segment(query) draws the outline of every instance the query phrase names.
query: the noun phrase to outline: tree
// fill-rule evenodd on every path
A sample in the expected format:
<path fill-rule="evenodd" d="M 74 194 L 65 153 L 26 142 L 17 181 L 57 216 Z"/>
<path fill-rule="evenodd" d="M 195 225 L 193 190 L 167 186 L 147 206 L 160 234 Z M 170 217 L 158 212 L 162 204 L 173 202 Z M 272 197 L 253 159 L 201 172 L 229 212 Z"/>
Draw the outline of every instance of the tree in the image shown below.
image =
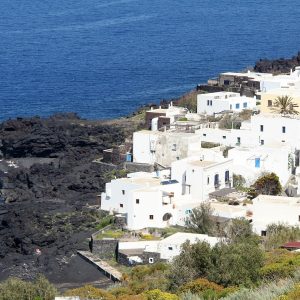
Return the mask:
<path fill-rule="evenodd" d="M 168 275 L 168 278 L 170 282 L 170 289 L 175 290 L 182 285 L 197 278 L 202 277 L 207 277 L 209 273 L 213 266 L 211 259 L 211 248 L 209 244 L 205 242 L 200 242 L 191 245 L 188 241 L 182 245 L 181 254 L 174 258 L 171 264 L 170 271 Z"/>
<path fill-rule="evenodd" d="M 194 231 L 194 232 L 202 234 L 209 234 L 213 232 L 215 228 L 215 223 L 213 215 L 214 210 L 212 209 L 210 204 L 207 202 L 202 202 L 199 207 L 193 209 L 189 217 L 186 222 L 187 227 L 188 227 Z"/>
<path fill-rule="evenodd" d="M 226 227 L 225 230 L 225 234 L 228 241 L 232 243 L 237 242 L 243 241 L 252 238 L 259 238 L 252 232 L 252 227 L 248 220 L 244 218 L 235 218 L 237 219 L 232 219 Z"/>
<path fill-rule="evenodd" d="M 237 243 L 220 243 L 215 246 L 212 251 L 212 260 L 214 264 L 208 279 L 219 284 L 226 286 L 238 286 L 240 285 L 249 286 L 255 283 L 259 280 L 259 271 L 263 264 L 264 254 L 258 243 L 250 239 L 245 239 L 245 241 Z"/>
<path fill-rule="evenodd" d="M 267 234 L 263 241 L 263 244 L 265 248 L 265 250 L 269 251 L 278 248 L 287 242 L 294 241 L 296 241 L 300 239 L 300 228 L 296 226 L 290 226 L 286 224 L 282 224 L 278 223 L 280 224 L 269 224 L 266 229 Z"/>
<path fill-rule="evenodd" d="M 252 185 L 250 190 L 248 194 L 252 199 L 260 194 L 267 195 L 277 195 L 281 193 L 282 191 L 282 187 L 280 183 L 279 178 L 275 173 L 268 173 L 258 178 L 254 184 Z"/>
<path fill-rule="evenodd" d="M 242 190 L 244 187 L 246 183 L 246 182 L 245 178 L 241 175 L 237 174 L 233 174 L 233 186 L 235 189 Z"/>
<path fill-rule="evenodd" d="M 274 104 L 272 108 L 273 112 L 279 113 L 283 115 L 296 115 L 300 113 L 294 109 L 298 107 L 298 105 L 297 104 L 293 102 L 293 98 L 287 95 L 283 96 L 280 96 L 276 98 Z"/>

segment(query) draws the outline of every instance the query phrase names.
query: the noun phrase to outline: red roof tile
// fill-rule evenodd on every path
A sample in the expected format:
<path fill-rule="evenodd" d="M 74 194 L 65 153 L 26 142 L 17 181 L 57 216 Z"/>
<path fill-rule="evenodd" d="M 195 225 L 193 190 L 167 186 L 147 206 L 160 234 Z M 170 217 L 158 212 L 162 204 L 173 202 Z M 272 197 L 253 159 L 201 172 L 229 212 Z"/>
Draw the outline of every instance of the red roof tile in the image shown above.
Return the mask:
<path fill-rule="evenodd" d="M 300 250 L 300 242 L 296 241 L 297 242 L 289 242 L 283 245 L 282 248 L 299 248 Z"/>

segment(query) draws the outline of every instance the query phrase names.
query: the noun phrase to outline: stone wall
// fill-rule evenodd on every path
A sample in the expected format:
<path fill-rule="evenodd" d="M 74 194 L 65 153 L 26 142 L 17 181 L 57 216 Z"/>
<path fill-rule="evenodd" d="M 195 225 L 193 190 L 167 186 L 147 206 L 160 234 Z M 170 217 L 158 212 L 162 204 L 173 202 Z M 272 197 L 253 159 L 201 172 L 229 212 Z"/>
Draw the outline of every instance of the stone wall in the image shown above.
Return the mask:
<path fill-rule="evenodd" d="M 125 164 L 124 162 L 124 169 L 126 169 L 129 173 L 138 172 L 152 172 L 154 171 L 154 167 L 153 166 L 149 164 L 139 163 L 130 162 L 126 162 Z"/>
<path fill-rule="evenodd" d="M 111 259 L 117 256 L 118 246 L 118 240 L 112 239 L 104 239 L 100 240 L 92 240 L 92 253 L 97 255 L 102 259 Z"/>

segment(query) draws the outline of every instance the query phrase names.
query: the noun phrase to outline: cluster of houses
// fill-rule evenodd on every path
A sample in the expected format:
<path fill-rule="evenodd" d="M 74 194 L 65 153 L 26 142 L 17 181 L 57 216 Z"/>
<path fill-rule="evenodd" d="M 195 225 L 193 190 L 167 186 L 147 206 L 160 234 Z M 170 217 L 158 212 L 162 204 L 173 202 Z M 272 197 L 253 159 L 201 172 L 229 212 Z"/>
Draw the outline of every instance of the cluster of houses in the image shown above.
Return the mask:
<path fill-rule="evenodd" d="M 222 73 L 217 83 L 241 92 L 221 91 L 197 95 L 197 113 L 192 113 L 171 103 L 168 108 L 151 109 L 146 114 L 147 129 L 133 133 L 133 163 L 152 165 L 156 168 L 154 172 L 138 172 L 128 174 L 126 178 L 115 179 L 106 184 L 105 192 L 101 196 L 101 209 L 111 213 L 125 216 L 127 229 L 133 231 L 149 228 L 163 228 L 174 225 L 184 226 L 188 221 L 190 213 L 203 202 L 210 202 L 216 217 L 228 219 L 243 217 L 252 222 L 254 232 L 262 236 L 266 235 L 267 226 L 272 223 L 284 223 L 295 226 L 300 225 L 300 158 L 300 117 L 296 115 L 280 114 L 274 110 L 275 99 L 286 95 L 293 98 L 293 102 L 299 106 L 294 109 L 300 112 L 300 67 L 296 67 L 289 75 L 277 75 L 248 72 L 244 73 Z M 234 189 L 234 177 L 240 175 L 244 180 L 244 185 L 249 187 L 258 177 L 267 172 L 275 172 L 284 188 L 284 196 L 259 195 L 248 205 L 243 194 Z M 142 242 L 138 245 L 120 244 L 119 249 L 125 255 L 132 252 L 131 259 L 140 260 L 131 250 L 140 249 L 137 253 L 160 253 L 161 257 L 172 258 L 179 250 L 169 242 L 173 239 L 184 240 L 195 240 L 195 236 L 178 235 L 167 241 Z M 208 121 L 210 116 L 239 113 L 247 109 L 253 112 L 250 119 L 242 121 L 238 128 L 232 124 L 231 128 L 220 128 L 218 121 Z M 198 239 L 205 239 L 213 244 L 217 242 L 217 238 L 198 235 Z M 237 205 L 230 205 L 231 201 L 224 201 L 232 198 Z"/>

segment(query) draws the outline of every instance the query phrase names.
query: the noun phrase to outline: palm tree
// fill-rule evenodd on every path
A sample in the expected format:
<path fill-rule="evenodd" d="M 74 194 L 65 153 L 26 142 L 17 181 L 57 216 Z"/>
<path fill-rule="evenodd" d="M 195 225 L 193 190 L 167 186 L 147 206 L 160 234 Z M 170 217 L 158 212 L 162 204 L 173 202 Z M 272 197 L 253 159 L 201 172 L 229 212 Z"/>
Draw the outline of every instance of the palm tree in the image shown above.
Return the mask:
<path fill-rule="evenodd" d="M 293 98 L 287 95 L 283 96 L 278 96 L 275 100 L 273 108 L 272 107 L 273 112 L 279 113 L 283 115 L 298 115 L 299 113 L 295 108 L 299 107 L 297 106 L 299 105 L 293 102 Z"/>

